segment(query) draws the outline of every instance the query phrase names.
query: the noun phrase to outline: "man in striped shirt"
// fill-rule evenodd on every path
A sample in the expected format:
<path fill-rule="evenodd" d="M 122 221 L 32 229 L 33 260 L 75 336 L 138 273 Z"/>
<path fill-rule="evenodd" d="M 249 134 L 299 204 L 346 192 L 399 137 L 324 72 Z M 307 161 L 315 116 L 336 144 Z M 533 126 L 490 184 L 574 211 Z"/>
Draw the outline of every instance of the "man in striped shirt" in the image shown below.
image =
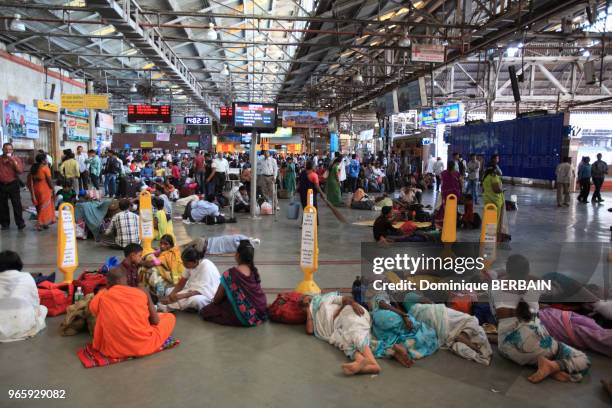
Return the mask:
<path fill-rule="evenodd" d="M 130 203 L 128 199 L 122 199 L 119 203 L 120 212 L 114 215 L 105 233 L 107 237 L 114 235 L 114 244 L 111 243 L 111 246 L 118 247 L 122 249 L 131 243 L 140 244 L 139 227 L 139 216 L 136 214 L 129 211 Z"/>

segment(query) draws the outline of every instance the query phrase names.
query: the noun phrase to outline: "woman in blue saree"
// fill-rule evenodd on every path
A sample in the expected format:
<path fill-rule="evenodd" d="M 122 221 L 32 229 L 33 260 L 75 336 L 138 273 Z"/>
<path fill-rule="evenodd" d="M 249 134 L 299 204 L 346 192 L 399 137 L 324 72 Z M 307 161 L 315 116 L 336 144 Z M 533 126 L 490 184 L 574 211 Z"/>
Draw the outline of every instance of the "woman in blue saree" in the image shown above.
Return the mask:
<path fill-rule="evenodd" d="M 371 304 L 373 326 L 373 333 L 376 338 L 374 350 L 374 355 L 378 358 L 386 357 L 397 359 L 403 366 L 410 367 L 414 360 L 423 358 L 432 354 L 438 349 L 438 341 L 435 330 L 416 320 L 410 315 L 391 305 L 390 299 L 386 293 L 376 294 L 372 299 Z"/>
<path fill-rule="evenodd" d="M 254 249 L 249 240 L 242 240 L 239 245 L 235 255 L 238 266 L 230 268 L 222 274 L 220 284 L 212 303 L 201 309 L 200 314 L 204 320 L 226 325 L 252 327 L 260 324 L 267 320 L 267 306 L 266 297 L 260 285 L 260 277 L 254 263 Z"/>

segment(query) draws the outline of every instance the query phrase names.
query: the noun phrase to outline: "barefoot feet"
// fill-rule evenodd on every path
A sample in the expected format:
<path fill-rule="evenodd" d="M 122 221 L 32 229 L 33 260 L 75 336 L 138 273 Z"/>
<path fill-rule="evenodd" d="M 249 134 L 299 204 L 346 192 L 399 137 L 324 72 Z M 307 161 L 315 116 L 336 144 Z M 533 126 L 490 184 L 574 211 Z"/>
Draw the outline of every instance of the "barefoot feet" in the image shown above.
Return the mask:
<path fill-rule="evenodd" d="M 538 369 L 535 373 L 528 377 L 528 380 L 533 383 L 538 383 L 542 381 L 546 378 L 561 371 L 558 363 L 554 361 L 549 360 L 544 357 L 538 357 Z"/>
<path fill-rule="evenodd" d="M 412 366 L 414 362 L 409 356 L 405 348 L 399 344 L 395 344 L 393 347 L 393 352 L 394 352 L 393 356 L 399 363 L 408 368 Z"/>

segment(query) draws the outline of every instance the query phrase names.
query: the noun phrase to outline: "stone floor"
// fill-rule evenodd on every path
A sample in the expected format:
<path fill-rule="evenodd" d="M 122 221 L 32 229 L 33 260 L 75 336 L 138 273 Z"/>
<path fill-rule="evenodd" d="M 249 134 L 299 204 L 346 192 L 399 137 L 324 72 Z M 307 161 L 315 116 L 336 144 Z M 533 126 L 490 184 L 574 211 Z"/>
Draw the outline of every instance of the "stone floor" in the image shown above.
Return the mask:
<path fill-rule="evenodd" d="M 88 370 L 82 369 L 74 351 L 89 340 L 86 335 L 64 338 L 57 335 L 61 318 L 48 318 L 48 328 L 35 338 L 25 341 L 0 345 L 0 407 L 43 406 L 39 401 L 8 401 L 7 389 L 66 389 L 67 400 L 45 402 L 45 406 L 77 407 L 118 406 L 235 406 L 246 403 L 258 406 L 381 406 L 464 407 L 478 405 L 563 407 L 575 406 L 604 407 L 612 402 L 602 391 L 599 379 L 612 377 L 612 360 L 590 352 L 593 364 L 591 372 L 580 384 L 561 384 L 551 380 L 534 386 L 525 379 L 532 369 L 520 367 L 495 354 L 492 364 L 487 367 L 463 360 L 442 350 L 406 369 L 390 361 L 383 361 L 381 375 L 344 378 L 339 367 L 346 360 L 340 351 L 303 333 L 303 327 L 268 324 L 252 329 L 226 328 L 202 322 L 194 314 L 180 313 L 174 334 L 183 341 L 179 347 L 153 356 L 108 367 Z M 514 243 L 609 242 L 612 217 L 607 205 L 579 204 L 574 200 L 569 208 L 557 209 L 553 191 L 524 187 L 510 187 L 508 193 L 518 195 L 519 211 L 508 214 Z M 215 226 L 187 225 L 175 220 L 175 229 L 179 242 L 201 235 L 211 236 L 237 232 L 262 239 L 256 258 L 264 288 L 270 293 L 295 286 L 302 278 L 298 263 L 300 229 L 297 222 L 287 220 L 284 213 L 286 202 L 281 201 L 282 210 L 277 217 L 269 216 L 256 220 L 240 214 L 238 223 Z M 321 208 L 319 229 L 320 267 L 314 279 L 323 288 L 347 288 L 360 272 L 360 242 L 372 241 L 371 228 L 339 223 L 326 208 Z M 0 249 L 13 249 L 23 256 L 27 271 L 51 272 L 55 262 L 55 228 L 39 233 L 29 227 L 20 233 L 14 227 L 0 234 Z M 91 241 L 79 241 L 79 253 L 82 269 L 96 268 L 108 257 L 120 253 L 99 246 Z M 374 219 L 377 214 L 373 212 L 340 209 L 350 222 Z M 221 270 L 232 265 L 233 257 L 212 257 Z M 459 240 L 478 240 L 478 232 L 459 232 Z M 425 202 L 434 202 L 433 194 L 426 194 Z M 606 204 L 612 203 L 612 194 L 605 194 Z"/>

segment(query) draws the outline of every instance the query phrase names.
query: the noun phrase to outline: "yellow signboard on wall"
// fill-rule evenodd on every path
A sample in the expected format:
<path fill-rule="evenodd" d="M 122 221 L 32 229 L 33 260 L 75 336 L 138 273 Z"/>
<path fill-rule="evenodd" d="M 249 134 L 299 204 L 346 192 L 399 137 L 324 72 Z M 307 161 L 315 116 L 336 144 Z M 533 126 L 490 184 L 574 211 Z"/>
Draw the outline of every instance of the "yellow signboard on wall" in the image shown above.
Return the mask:
<path fill-rule="evenodd" d="M 91 109 L 107 110 L 109 107 L 109 102 L 108 95 L 96 94 L 61 94 L 61 106 L 66 109 L 70 110 Z"/>
<path fill-rule="evenodd" d="M 52 112 L 56 112 L 56 114 L 59 110 L 59 105 L 58 105 L 54 103 L 42 100 L 37 100 L 37 109 Z"/>
<path fill-rule="evenodd" d="M 152 148 L 153 146 L 153 142 L 140 141 L 140 147 L 143 148 Z"/>

